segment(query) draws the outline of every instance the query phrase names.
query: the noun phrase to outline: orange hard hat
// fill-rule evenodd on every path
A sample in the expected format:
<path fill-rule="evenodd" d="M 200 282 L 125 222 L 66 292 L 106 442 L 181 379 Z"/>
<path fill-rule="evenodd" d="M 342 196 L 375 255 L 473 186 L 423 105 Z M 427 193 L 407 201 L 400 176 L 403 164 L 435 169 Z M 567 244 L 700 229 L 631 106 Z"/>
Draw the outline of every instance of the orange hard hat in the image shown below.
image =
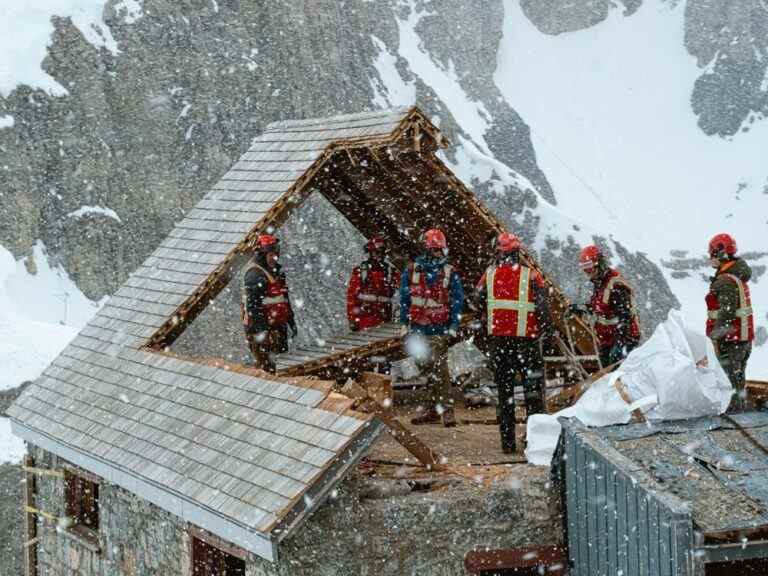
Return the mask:
<path fill-rule="evenodd" d="M 366 247 L 366 251 L 370 252 L 377 251 L 382 251 L 386 248 L 386 243 L 384 239 L 380 237 L 373 237 L 368 240 Z"/>
<path fill-rule="evenodd" d="M 520 239 L 514 234 L 507 232 L 502 232 L 496 239 L 494 244 L 497 251 L 504 253 L 508 253 L 519 250 L 522 246 Z"/>
<path fill-rule="evenodd" d="M 433 228 L 424 233 L 423 239 L 424 245 L 429 249 L 445 249 L 447 245 L 445 234 L 439 229 Z"/>
<path fill-rule="evenodd" d="M 600 248 L 595 245 L 588 245 L 581 250 L 579 257 L 579 264 L 581 269 L 586 272 L 591 272 L 600 262 L 603 258 L 603 254 Z"/>
<path fill-rule="evenodd" d="M 709 243 L 709 252 L 710 256 L 717 256 L 719 253 L 724 252 L 730 256 L 734 256 L 737 251 L 737 244 L 734 238 L 730 235 L 726 233 L 721 233 L 714 236 Z"/>
<path fill-rule="evenodd" d="M 268 252 L 277 249 L 279 243 L 279 239 L 276 236 L 268 234 L 260 234 L 257 240 L 257 246 L 260 251 Z"/>

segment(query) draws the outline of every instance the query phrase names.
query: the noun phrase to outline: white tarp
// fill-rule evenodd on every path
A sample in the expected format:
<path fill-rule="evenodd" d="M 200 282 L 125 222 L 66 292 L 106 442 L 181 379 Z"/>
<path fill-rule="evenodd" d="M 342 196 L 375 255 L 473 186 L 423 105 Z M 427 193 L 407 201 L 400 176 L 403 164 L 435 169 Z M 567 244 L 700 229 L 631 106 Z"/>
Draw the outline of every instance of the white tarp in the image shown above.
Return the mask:
<path fill-rule="evenodd" d="M 639 409 L 648 421 L 671 420 L 722 414 L 727 409 L 734 391 L 727 376 L 717 360 L 711 342 L 704 335 L 688 330 L 680 312 L 672 310 L 665 322 L 659 325 L 649 340 L 629 354 L 618 370 L 596 381 L 574 405 L 551 415 L 535 414 L 528 419 L 526 457 L 529 463 L 537 465 L 549 465 L 561 431 L 558 417 L 575 417 L 588 426 L 604 426 L 629 422 L 634 410 Z M 631 404 L 621 397 L 620 387 Z"/>

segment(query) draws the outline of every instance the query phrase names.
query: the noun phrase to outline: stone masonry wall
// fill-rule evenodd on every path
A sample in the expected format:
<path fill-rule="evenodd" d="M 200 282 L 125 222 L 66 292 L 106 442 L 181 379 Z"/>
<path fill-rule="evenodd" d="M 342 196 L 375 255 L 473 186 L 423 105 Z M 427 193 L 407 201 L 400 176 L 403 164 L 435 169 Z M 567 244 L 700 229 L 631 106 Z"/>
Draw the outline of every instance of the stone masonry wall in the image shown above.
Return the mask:
<path fill-rule="evenodd" d="M 409 576 L 413 575 L 456 576 L 465 574 L 463 563 L 466 552 L 476 548 L 509 548 L 528 545 L 550 545 L 561 543 L 560 519 L 548 482 L 548 470 L 517 465 L 505 476 L 488 484 L 482 474 L 471 480 L 454 479 L 434 491 L 415 492 L 402 480 L 373 480 L 352 475 L 333 493 L 331 498 L 292 536 L 280 545 L 278 566 L 251 555 L 246 564 L 247 576 Z M 100 484 L 100 554 L 93 553 L 66 529 L 39 522 L 39 576 L 191 576 L 190 535 L 186 522 L 112 484 Z M 39 476 L 36 507 L 57 517 L 65 516 L 65 487 L 61 477 Z M 38 448 L 31 449 L 38 467 L 63 468 L 66 462 Z"/>

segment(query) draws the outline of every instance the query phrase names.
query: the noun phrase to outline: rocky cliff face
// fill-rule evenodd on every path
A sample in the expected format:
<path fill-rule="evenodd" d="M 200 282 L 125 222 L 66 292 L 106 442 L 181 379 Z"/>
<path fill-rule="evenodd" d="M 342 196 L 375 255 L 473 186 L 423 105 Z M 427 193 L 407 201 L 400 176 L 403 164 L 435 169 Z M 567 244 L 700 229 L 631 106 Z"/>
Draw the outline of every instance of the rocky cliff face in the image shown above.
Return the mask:
<path fill-rule="evenodd" d="M 248 146 L 249 139 L 269 122 L 283 118 L 320 116 L 400 103 L 411 97 L 436 120 L 457 146 L 445 156 L 485 202 L 531 244 L 537 239 L 542 263 L 572 296 L 583 296 L 586 288 L 573 260 L 578 247 L 567 231 L 543 232 L 539 226 L 542 204 L 556 205 L 556 195 L 538 166 L 525 122 L 501 96 L 494 80 L 503 22 L 502 0 L 399 0 L 383 1 L 288 0 L 280 2 L 233 0 L 144 0 L 139 13 L 127 14 L 123 1 L 107 0 L 104 18 L 119 46 L 118 54 L 91 44 L 68 18 L 57 18 L 44 68 L 68 93 L 57 97 L 21 85 L 0 101 L 0 114 L 14 117 L 14 126 L 0 130 L 0 243 L 19 256 L 27 254 L 34 240 L 40 238 L 91 298 L 112 293 L 204 192 Z M 768 109 L 759 85 L 768 64 L 768 13 L 762 0 L 717 1 L 688 0 L 686 48 L 708 67 L 693 89 L 692 104 L 706 133 L 731 134 Z M 296 296 L 307 304 L 308 338 L 343 323 L 342 290 L 349 264 L 361 256 L 361 239 L 350 248 L 348 224 L 317 203 L 302 210 L 286 225 L 287 265 Z M 643 0 L 520 1 L 526 15 L 543 33 L 556 34 L 597 26 L 614 9 L 631 19 Z M 655 264 L 612 243 L 608 245 L 638 288 L 638 300 L 648 331 L 677 302 Z M 473 147 L 504 164 L 522 178 L 493 183 L 459 158 L 463 149 Z M 430 65 L 452 83 L 446 87 L 429 76 Z M 385 67 L 395 71 L 402 93 L 396 94 Z M 475 112 L 465 114 L 456 93 L 473 105 Z"/>

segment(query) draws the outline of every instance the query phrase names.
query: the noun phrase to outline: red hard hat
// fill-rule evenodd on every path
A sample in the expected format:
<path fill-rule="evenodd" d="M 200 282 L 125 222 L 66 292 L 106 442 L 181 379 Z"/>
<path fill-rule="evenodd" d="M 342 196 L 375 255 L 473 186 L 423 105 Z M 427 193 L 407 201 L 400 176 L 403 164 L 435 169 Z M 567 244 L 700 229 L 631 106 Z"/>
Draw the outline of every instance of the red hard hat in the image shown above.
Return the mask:
<path fill-rule="evenodd" d="M 579 258 L 579 264 L 581 269 L 585 271 L 590 271 L 595 268 L 603 257 L 601 249 L 595 245 L 588 245 L 581 250 Z"/>
<path fill-rule="evenodd" d="M 507 253 L 519 250 L 522 246 L 520 239 L 514 234 L 507 232 L 503 232 L 496 238 L 495 245 L 496 250 L 502 253 Z"/>
<path fill-rule="evenodd" d="M 279 239 L 273 235 L 267 234 L 260 234 L 257 240 L 257 245 L 260 251 L 268 251 L 273 250 L 278 247 Z"/>
<path fill-rule="evenodd" d="M 384 239 L 380 237 L 373 237 L 368 240 L 366 246 L 366 250 L 369 252 L 378 251 L 382 251 L 386 248 L 386 243 Z"/>
<path fill-rule="evenodd" d="M 726 233 L 722 233 L 714 236 L 709 243 L 709 252 L 710 256 L 715 256 L 723 251 L 730 256 L 734 256 L 737 251 L 737 245 L 735 239 L 730 235 Z"/>
<path fill-rule="evenodd" d="M 435 228 L 429 230 L 424 234 L 423 239 L 424 245 L 429 249 L 445 249 L 447 246 L 446 238 L 444 234 L 441 230 Z"/>

